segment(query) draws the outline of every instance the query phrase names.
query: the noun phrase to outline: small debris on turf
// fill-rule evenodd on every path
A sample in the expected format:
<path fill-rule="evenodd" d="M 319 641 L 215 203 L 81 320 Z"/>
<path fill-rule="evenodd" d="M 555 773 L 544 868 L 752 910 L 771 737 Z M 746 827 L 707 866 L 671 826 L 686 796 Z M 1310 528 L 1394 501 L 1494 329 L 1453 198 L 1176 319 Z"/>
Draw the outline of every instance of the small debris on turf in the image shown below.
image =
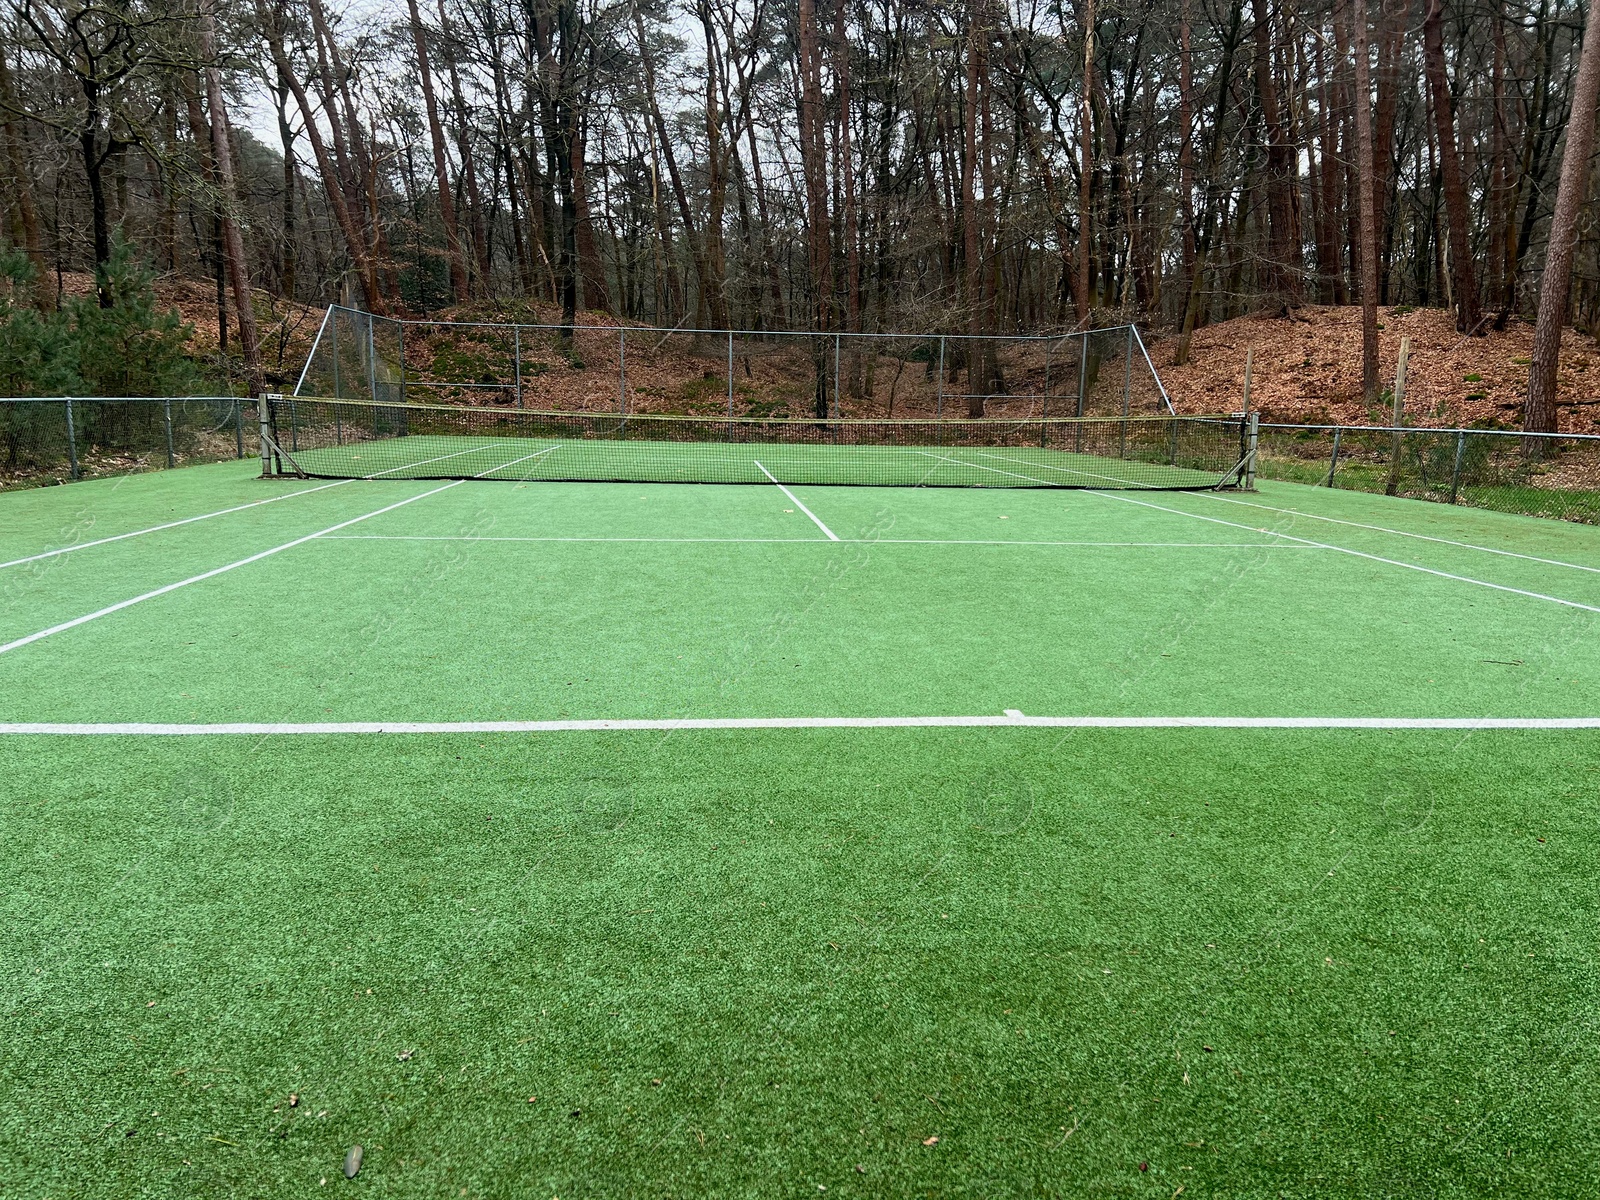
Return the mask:
<path fill-rule="evenodd" d="M 862 1164 L 857 1164 L 854 1169 L 859 1174 L 866 1174 L 866 1167 Z"/>
<path fill-rule="evenodd" d="M 527 1099 L 527 1103 L 531 1104 L 537 1102 L 537 1096 L 529 1096 Z"/>
<path fill-rule="evenodd" d="M 930 1147 L 937 1144 L 941 1139 L 936 1135 L 933 1135 L 924 1140 L 922 1144 L 927 1147 Z"/>
<path fill-rule="evenodd" d="M 294 1108 L 298 1107 L 300 1100 L 299 1094 L 291 1092 L 288 1097 L 288 1103 L 289 1107 Z"/>
<path fill-rule="evenodd" d="M 415 1055 L 415 1050 L 405 1050 L 397 1053 L 397 1060 L 403 1062 L 408 1061 Z"/>
<path fill-rule="evenodd" d="M 359 1143 L 351 1147 L 344 1158 L 343 1167 L 343 1173 L 346 1179 L 353 1179 L 361 1168 L 363 1156 L 363 1148 Z"/>
<path fill-rule="evenodd" d="M 1202 1050 L 1207 1053 L 1211 1053 L 1214 1052 L 1214 1048 L 1210 1045 L 1203 1045 Z"/>
<path fill-rule="evenodd" d="M 1148 1172 L 1149 1166 L 1148 1162 L 1141 1162 L 1139 1165 L 1139 1170 L 1142 1172 Z"/>

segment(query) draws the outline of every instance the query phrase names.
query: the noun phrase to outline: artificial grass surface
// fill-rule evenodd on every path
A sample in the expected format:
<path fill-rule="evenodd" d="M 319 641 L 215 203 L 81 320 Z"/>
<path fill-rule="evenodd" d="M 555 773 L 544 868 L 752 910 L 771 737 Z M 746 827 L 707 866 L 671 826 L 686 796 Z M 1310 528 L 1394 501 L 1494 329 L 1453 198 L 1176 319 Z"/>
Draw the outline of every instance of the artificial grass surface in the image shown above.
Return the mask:
<path fill-rule="evenodd" d="M 1593 834 L 1600 751 L 1593 733 L 873 730 L 470 737 L 0 738 L 4 1034 L 0 1048 L 0 1177 L 7 1195 L 325 1194 L 350 1143 L 369 1150 L 356 1186 L 396 1195 L 970 1195 L 1567 1194 L 1586 1188 L 1596 1160 Z M 995 713 L 1369 715 L 1592 715 L 1599 710 L 1593 613 L 1321 549 L 1285 548 L 1264 529 L 1600 606 L 1600 534 L 1579 527 L 1280 485 L 1238 498 L 982 492 L 800 490 L 838 544 L 774 488 L 466 484 L 340 531 L 407 538 L 771 538 L 766 541 L 317 540 L 0 655 L 0 720 L 356 720 Z M 0 643 L 430 491 L 436 484 L 354 483 L 0 571 Z M 0 561 L 306 487 L 250 481 L 232 464 L 0 496 Z M 1309 513 L 1558 560 L 1546 564 L 1317 519 Z M 1136 545 L 979 545 L 992 540 Z"/>
<path fill-rule="evenodd" d="M 358 1186 L 384 1194 L 561 1195 L 1031 1194 L 1560 1194 L 1586 1186 L 1595 1157 L 1595 891 L 1589 878 L 1599 754 L 1592 738 L 1544 734 L 1164 733 L 880 730 L 652 737 L 112 740 L 40 739 L 0 746 L 19 788 L 7 809 L 7 1036 L 0 1057 L 0 1156 L 10 1195 L 303 1194 L 331 1185 L 348 1144 L 369 1148 Z"/>

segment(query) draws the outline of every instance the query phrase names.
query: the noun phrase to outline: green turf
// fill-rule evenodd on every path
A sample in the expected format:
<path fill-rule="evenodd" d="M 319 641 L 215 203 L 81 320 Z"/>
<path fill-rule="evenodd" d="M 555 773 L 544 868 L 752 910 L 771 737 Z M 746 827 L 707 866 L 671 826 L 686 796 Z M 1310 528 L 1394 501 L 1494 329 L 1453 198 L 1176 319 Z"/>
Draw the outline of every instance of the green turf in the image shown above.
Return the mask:
<path fill-rule="evenodd" d="M 1175 1195 L 1561 1195 L 1588 1189 L 1597 1154 L 1594 832 L 1600 747 L 1594 733 L 1015 729 L 1011 728 L 344 737 L 2 738 L 0 1176 L 6 1196 L 295 1195 L 353 1186 L 391 1195 Z M 1600 712 L 1596 614 L 1467 580 L 1600 606 L 1600 532 L 1548 522 L 1281 484 L 1253 496 L 796 489 L 839 542 L 771 487 L 439 483 L 355 482 L 0 571 L 0 644 L 416 496 L 419 500 L 281 553 L 0 655 L 0 720 L 256 721 L 925 714 L 1592 715 Z M 225 465 L 0 496 L 0 561 L 307 488 Z M 355 1186 L 338 1173 L 352 1143 L 368 1150 Z M 1264 529 L 1393 561 L 1303 546 Z"/>

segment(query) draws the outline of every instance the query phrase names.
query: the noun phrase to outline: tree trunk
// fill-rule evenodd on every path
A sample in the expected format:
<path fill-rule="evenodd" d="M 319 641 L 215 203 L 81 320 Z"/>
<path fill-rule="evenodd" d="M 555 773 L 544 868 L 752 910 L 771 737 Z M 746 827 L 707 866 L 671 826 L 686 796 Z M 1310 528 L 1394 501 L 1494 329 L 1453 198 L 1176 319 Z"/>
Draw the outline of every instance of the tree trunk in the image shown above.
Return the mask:
<path fill-rule="evenodd" d="M 1256 87 L 1266 139 L 1267 206 L 1268 210 L 1268 261 L 1267 284 L 1279 304 L 1286 307 L 1298 306 L 1301 294 L 1301 275 L 1303 270 L 1295 210 L 1294 190 L 1298 174 L 1298 165 L 1292 148 L 1289 144 L 1281 117 L 1277 85 L 1272 63 L 1272 34 L 1267 0 L 1253 0 Z"/>
<path fill-rule="evenodd" d="M 1377 218 L 1375 210 L 1374 159 L 1370 84 L 1369 37 L 1366 0 L 1351 0 L 1355 65 L 1355 93 L 1353 107 L 1357 146 L 1357 170 L 1359 221 L 1358 256 L 1360 267 L 1362 304 L 1362 384 L 1364 401 L 1370 405 L 1378 399 L 1380 392 L 1378 357 L 1378 299 Z"/>
<path fill-rule="evenodd" d="M 209 0 L 202 0 L 199 10 L 199 49 L 204 68 L 214 161 L 217 173 L 219 220 L 227 269 L 235 306 L 247 383 L 251 394 L 259 393 L 263 386 L 260 351 L 242 235 L 231 210 L 238 197 L 232 160 L 227 112 L 224 102 L 220 74 L 216 66 L 215 25 Z"/>
<path fill-rule="evenodd" d="M 810 280 L 813 296 L 812 327 L 815 332 L 828 332 L 834 328 L 834 288 L 826 163 L 826 141 L 821 84 L 821 58 L 820 35 L 814 0 L 798 0 L 800 93 L 799 100 L 799 125 L 802 165 L 806 197 L 806 223 Z M 830 416 L 825 338 L 813 338 L 813 361 L 816 379 L 815 410 L 819 420 Z"/>
<path fill-rule="evenodd" d="M 417 55 L 419 79 L 431 141 L 440 216 L 446 243 L 452 294 L 458 305 L 468 299 L 468 278 L 457 223 L 444 140 L 429 62 L 429 54 L 416 0 L 407 0 L 410 24 Z"/>
<path fill-rule="evenodd" d="M 1079 219 L 1077 269 L 1074 284 L 1074 300 L 1078 326 L 1087 328 L 1091 307 L 1091 218 L 1093 158 L 1094 22 L 1094 0 L 1083 0 L 1083 74 L 1080 107 Z"/>
<path fill-rule="evenodd" d="M 1483 334 L 1479 299 L 1472 257 L 1467 197 L 1455 140 L 1455 116 L 1447 78 L 1442 29 L 1443 0 L 1428 0 L 1423 29 L 1427 77 L 1434 114 L 1447 219 L 1458 331 L 1471 335 Z"/>
<path fill-rule="evenodd" d="M 1557 377 L 1561 336 L 1570 295 L 1572 267 L 1579 230 L 1579 215 L 1587 195 L 1596 122 L 1596 107 L 1600 100 L 1600 21 L 1593 6 L 1588 14 L 1566 135 L 1566 140 L 1541 285 L 1523 429 L 1530 432 L 1553 432 L 1558 428 Z"/>
<path fill-rule="evenodd" d="M 275 67 L 294 95 L 303 117 L 306 134 L 318 163 L 329 205 L 345 239 L 346 246 L 361 283 L 364 299 L 370 312 L 388 316 L 389 308 L 379 287 L 376 270 L 365 241 L 349 209 L 336 166 L 330 155 L 313 114 L 317 111 L 310 102 L 303 87 L 288 61 L 283 42 L 283 33 L 266 8 L 266 0 L 255 0 L 259 24 L 265 36 Z"/>

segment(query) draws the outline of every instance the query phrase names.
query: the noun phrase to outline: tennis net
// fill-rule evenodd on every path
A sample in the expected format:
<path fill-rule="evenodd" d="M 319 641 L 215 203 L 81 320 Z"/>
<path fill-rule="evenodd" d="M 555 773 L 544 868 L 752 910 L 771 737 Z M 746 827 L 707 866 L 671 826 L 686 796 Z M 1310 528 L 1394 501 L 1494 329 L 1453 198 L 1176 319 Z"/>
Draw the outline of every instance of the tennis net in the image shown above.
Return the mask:
<path fill-rule="evenodd" d="M 399 404 L 270 396 L 263 407 L 263 472 L 320 478 L 745 483 L 828 485 L 1203 489 L 1247 485 L 1250 424 L 1238 416 L 923 420 L 853 420 L 718 418 Z"/>

